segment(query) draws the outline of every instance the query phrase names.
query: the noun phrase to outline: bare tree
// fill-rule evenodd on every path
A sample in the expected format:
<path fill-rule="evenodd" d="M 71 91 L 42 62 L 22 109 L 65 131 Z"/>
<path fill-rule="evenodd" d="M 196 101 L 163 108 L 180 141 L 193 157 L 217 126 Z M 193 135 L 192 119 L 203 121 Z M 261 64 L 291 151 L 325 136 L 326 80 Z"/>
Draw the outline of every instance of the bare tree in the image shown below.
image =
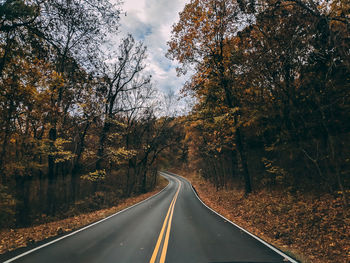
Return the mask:
<path fill-rule="evenodd" d="M 145 66 L 144 61 L 146 58 L 146 47 L 141 43 L 137 43 L 131 35 L 128 35 L 122 42 L 117 52 L 111 60 L 105 64 L 103 71 L 104 84 L 101 88 L 101 95 L 105 101 L 103 113 L 103 127 L 100 135 L 96 166 L 96 170 L 101 170 L 103 158 L 104 157 L 106 137 L 113 125 L 113 118 L 119 113 L 125 111 L 131 111 L 139 107 L 136 105 L 127 105 L 132 107 L 130 108 L 122 108 L 126 105 L 121 102 L 131 92 L 137 92 L 150 86 L 151 76 L 143 73 Z"/>

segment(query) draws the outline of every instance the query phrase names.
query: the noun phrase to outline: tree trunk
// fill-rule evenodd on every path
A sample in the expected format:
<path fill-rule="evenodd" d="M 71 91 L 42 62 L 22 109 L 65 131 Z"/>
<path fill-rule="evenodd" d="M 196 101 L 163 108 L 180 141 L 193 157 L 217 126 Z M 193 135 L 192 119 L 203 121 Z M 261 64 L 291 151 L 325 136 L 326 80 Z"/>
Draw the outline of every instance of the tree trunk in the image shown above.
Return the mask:
<path fill-rule="evenodd" d="M 146 193 L 147 191 L 147 170 L 145 167 L 145 170 L 143 174 L 142 185 L 142 193 Z"/>
<path fill-rule="evenodd" d="M 30 210 L 29 205 L 29 182 L 30 184 L 29 177 L 26 176 L 16 175 L 15 174 L 16 188 L 16 226 L 25 227 L 29 226 L 30 222 L 30 213 L 29 215 Z"/>
<path fill-rule="evenodd" d="M 247 159 L 245 152 L 243 143 L 242 138 L 241 132 L 239 126 L 236 130 L 236 144 L 239 155 L 241 160 L 245 182 L 245 195 L 247 195 L 252 192 L 251 182 L 248 168 Z"/>
<path fill-rule="evenodd" d="M 96 166 L 96 170 L 101 170 L 102 166 L 103 158 L 104 158 L 105 144 L 107 136 L 108 131 L 109 131 L 111 126 L 107 119 L 106 122 L 105 122 L 102 130 L 101 133 L 99 141 L 99 146 L 97 156 Z"/>
<path fill-rule="evenodd" d="M 3 166 L 4 168 L 4 162 L 6 154 L 7 143 L 9 138 L 9 129 L 6 128 L 5 133 L 4 141 L 3 141 L 1 153 L 0 158 L 0 164 L 1 182 L 4 186 L 5 185 L 7 181 L 6 175 Z"/>
<path fill-rule="evenodd" d="M 80 142 L 79 146 L 77 150 L 77 157 L 74 163 L 72 171 L 72 176 L 71 181 L 72 179 L 71 186 L 71 200 L 73 203 L 78 199 L 80 188 L 80 180 L 79 175 L 81 168 L 80 162 L 83 151 L 84 153 L 85 145 L 85 138 L 88 130 L 91 124 L 92 123 L 88 122 L 85 127 L 83 133 L 80 134 L 79 139 L 80 137 Z"/>
<path fill-rule="evenodd" d="M 48 160 L 48 181 L 47 198 L 47 202 L 46 213 L 49 215 L 54 215 L 56 211 L 55 212 L 56 206 L 55 194 L 56 190 L 56 182 L 55 163 L 55 159 L 54 155 L 50 154 L 49 153 Z M 57 131 L 55 127 L 54 127 L 50 129 L 49 134 L 50 145 L 51 151 L 54 150 L 54 142 L 56 141 L 57 137 Z"/>
<path fill-rule="evenodd" d="M 251 182 L 248 167 L 247 159 L 240 127 L 238 126 L 237 126 L 236 130 L 235 135 L 235 139 L 236 145 L 241 161 L 243 169 L 245 184 L 245 195 L 247 195 L 252 192 Z M 227 104 L 230 109 L 233 109 L 235 104 L 235 106 L 239 106 L 239 102 L 234 103 L 234 97 L 229 87 L 229 84 L 225 77 L 224 73 L 224 69 L 221 69 L 220 74 L 221 72 L 221 84 L 224 89 L 225 95 L 225 99 Z M 237 114 L 236 112 L 234 116 L 234 121 L 236 125 L 238 125 L 238 119 Z"/>
<path fill-rule="evenodd" d="M 134 162 L 130 159 L 128 163 L 127 174 L 126 196 L 129 197 L 131 194 L 133 190 L 134 185 L 133 181 L 135 181 L 131 179 L 132 173 L 131 169 L 133 169 L 133 174 L 135 174 L 135 167 Z"/>

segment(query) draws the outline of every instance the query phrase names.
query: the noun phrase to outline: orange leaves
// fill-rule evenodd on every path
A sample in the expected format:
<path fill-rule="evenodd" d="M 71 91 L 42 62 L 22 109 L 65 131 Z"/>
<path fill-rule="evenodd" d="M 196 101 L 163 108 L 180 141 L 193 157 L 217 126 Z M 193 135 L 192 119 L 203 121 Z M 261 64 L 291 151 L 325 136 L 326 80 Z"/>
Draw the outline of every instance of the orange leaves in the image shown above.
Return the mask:
<path fill-rule="evenodd" d="M 330 6 L 325 3 L 321 6 L 320 7 L 321 9 L 328 10 L 331 16 L 340 19 L 350 18 L 350 5 L 349 1 L 345 0 L 332 0 L 330 4 Z"/>
<path fill-rule="evenodd" d="M 1 240 L 0 243 L 0 254 L 13 250 L 20 247 L 25 247 L 33 243 L 61 234 L 66 233 L 99 220 L 139 202 L 155 194 L 165 187 L 167 182 L 161 181 L 161 182 L 154 191 L 141 195 L 123 200 L 120 201 L 119 205 L 110 208 L 104 209 L 89 213 L 79 215 L 62 220 L 43 224 L 28 228 L 13 229 L 0 231 Z"/>
<path fill-rule="evenodd" d="M 186 5 L 184 9 L 180 14 L 180 21 L 173 26 L 171 41 L 167 44 L 169 45 L 168 56 L 179 61 L 182 65 L 191 64 L 203 60 L 206 56 L 211 55 L 212 51 L 217 48 L 217 39 L 220 38 L 220 34 L 226 34 L 222 30 L 227 27 L 230 21 L 227 21 L 228 15 L 233 13 L 235 6 L 225 1 L 219 1 L 220 4 L 213 0 L 207 1 L 200 0 L 202 1 L 194 1 Z M 215 10 L 212 6 L 216 6 Z"/>
<path fill-rule="evenodd" d="M 244 193 L 236 190 L 225 190 L 217 191 L 214 186 L 195 175 L 191 175 L 190 180 L 205 203 L 234 222 L 267 241 L 285 251 L 293 252 L 294 255 L 298 255 L 297 259 L 303 262 L 331 263 L 336 262 L 348 262 L 350 245 L 350 235 L 349 212 L 342 209 L 342 202 L 341 198 L 335 198 L 330 195 L 315 196 L 297 195 L 293 196 L 279 191 L 271 191 L 261 190 L 249 195 L 247 198 L 242 198 Z"/>

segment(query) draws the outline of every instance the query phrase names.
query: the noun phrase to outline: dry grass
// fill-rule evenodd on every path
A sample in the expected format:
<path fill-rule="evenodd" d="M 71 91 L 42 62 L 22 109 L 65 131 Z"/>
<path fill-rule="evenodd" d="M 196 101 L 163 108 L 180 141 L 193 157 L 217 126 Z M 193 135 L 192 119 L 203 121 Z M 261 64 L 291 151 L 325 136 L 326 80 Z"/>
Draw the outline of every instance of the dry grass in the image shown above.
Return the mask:
<path fill-rule="evenodd" d="M 21 247 L 25 247 L 36 242 L 52 237 L 75 230 L 104 218 L 144 200 L 160 191 L 167 185 L 168 181 L 160 177 L 159 183 L 154 191 L 134 197 L 123 200 L 119 205 L 107 209 L 99 210 L 94 212 L 83 214 L 77 216 L 54 222 L 47 223 L 32 227 L 26 228 L 3 230 L 0 233 L 1 238 L 0 249 L 0 254 L 17 249 Z"/>
<path fill-rule="evenodd" d="M 330 195 L 325 195 L 320 197 L 303 195 L 293 196 L 287 193 L 280 191 L 269 191 L 263 190 L 251 194 L 245 199 L 242 191 L 234 190 L 223 190 L 217 191 L 215 187 L 201 178 L 193 174 L 187 176 L 197 191 L 202 200 L 209 206 L 237 224 L 277 247 L 288 254 L 302 262 L 323 263 L 350 263 L 350 224 L 349 211 L 344 209 L 340 198 L 335 198 Z"/>

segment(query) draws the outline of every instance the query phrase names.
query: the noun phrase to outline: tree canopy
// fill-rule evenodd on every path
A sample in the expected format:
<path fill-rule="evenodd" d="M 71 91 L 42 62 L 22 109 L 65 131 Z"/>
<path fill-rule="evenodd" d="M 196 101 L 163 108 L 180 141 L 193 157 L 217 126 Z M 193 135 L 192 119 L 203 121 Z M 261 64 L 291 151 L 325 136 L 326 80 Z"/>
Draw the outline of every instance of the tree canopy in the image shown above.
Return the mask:
<path fill-rule="evenodd" d="M 40 1 L 9 0 L 0 2 L 0 175 L 0 226 L 20 227 L 62 216 L 72 210 L 86 211 L 111 205 L 123 198 L 152 189 L 156 185 L 157 169 L 161 162 L 160 154 L 178 140 L 177 125 L 170 116 L 159 119 L 156 107 L 161 107 L 163 102 L 146 69 L 147 50 L 144 44 L 135 40 L 131 35 L 115 38 L 118 33 L 119 17 L 122 12 L 120 2 L 104 0 L 60 0 Z M 106 50 L 106 42 L 115 49 Z M 168 137 L 167 133 L 175 135 Z"/>
<path fill-rule="evenodd" d="M 347 204 L 347 190 L 349 186 L 347 140 L 349 133 L 348 119 L 349 115 L 349 29 L 350 14 L 346 1 L 301 1 L 297 0 L 283 1 L 228 1 L 194 0 L 189 2 L 180 14 L 179 20 L 173 27 L 171 39 L 168 43 L 169 47 L 168 57 L 179 62 L 179 74 L 193 73 L 184 87 L 183 92 L 196 98 L 197 102 L 186 126 L 186 138 L 189 148 L 190 163 L 199 170 L 202 175 L 215 183 L 219 187 L 224 187 L 230 182 L 244 180 L 246 194 L 259 187 L 266 186 L 284 185 L 292 191 L 309 190 L 315 188 L 343 194 L 344 203 Z"/>

